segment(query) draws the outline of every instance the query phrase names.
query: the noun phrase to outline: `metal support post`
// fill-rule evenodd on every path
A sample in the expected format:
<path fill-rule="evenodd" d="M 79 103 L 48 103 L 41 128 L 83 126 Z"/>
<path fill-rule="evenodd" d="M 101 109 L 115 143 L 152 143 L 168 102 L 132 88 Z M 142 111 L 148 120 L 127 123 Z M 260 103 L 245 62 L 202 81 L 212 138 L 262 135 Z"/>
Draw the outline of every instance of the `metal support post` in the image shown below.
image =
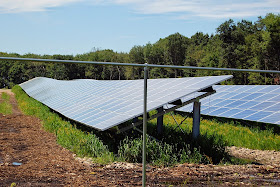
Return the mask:
<path fill-rule="evenodd" d="M 158 135 L 161 135 L 163 130 L 163 116 L 165 115 L 160 115 L 162 116 L 157 117 L 157 131 Z M 163 111 L 163 106 L 158 108 L 157 107 L 157 112 L 160 113 L 164 112 Z"/>
<path fill-rule="evenodd" d="M 146 65 L 144 68 L 144 101 L 143 106 L 144 104 L 143 119 L 143 143 L 142 160 L 142 186 L 145 187 L 146 185 L 146 145 L 147 137 L 146 139 L 147 127 L 147 81 L 148 77 L 147 62 Z"/>
<path fill-rule="evenodd" d="M 193 105 L 193 123 L 192 134 L 194 139 L 196 139 L 200 134 L 200 109 L 201 103 L 199 101 L 195 101 Z"/>

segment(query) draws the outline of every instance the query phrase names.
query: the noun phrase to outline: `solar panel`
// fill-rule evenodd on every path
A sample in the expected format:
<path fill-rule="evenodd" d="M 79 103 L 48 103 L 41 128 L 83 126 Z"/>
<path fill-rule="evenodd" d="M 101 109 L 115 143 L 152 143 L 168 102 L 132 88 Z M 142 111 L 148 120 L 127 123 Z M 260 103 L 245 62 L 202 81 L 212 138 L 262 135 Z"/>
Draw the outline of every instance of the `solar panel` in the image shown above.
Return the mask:
<path fill-rule="evenodd" d="M 25 92 L 30 96 L 46 105 L 56 111 L 71 119 L 92 127 L 97 129 L 103 131 L 112 127 L 139 116 L 143 114 L 143 80 L 91 80 L 87 79 L 66 81 L 64 80 L 57 80 L 43 77 L 39 77 L 20 84 L 20 85 Z M 181 78 L 159 79 L 148 79 L 147 106 L 147 110 L 150 111 L 173 101 L 191 94 L 228 79 L 232 77 L 231 75 L 225 75 L 223 76 L 197 77 Z"/>
<path fill-rule="evenodd" d="M 201 114 L 220 117 L 233 118 L 260 122 L 276 124 L 280 125 L 280 85 L 216 85 L 212 87 L 216 90 L 216 93 L 206 98 L 201 99 L 201 103 L 202 107 Z M 191 112 L 192 110 L 192 105 L 190 104 L 178 109 L 178 111 Z"/>

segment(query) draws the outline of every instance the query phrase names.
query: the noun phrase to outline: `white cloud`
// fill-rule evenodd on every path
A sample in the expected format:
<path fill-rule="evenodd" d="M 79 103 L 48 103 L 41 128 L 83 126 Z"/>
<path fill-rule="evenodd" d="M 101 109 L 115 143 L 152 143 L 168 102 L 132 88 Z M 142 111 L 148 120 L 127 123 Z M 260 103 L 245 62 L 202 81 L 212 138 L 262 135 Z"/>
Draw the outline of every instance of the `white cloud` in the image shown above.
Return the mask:
<path fill-rule="evenodd" d="M 20 12 L 41 11 L 45 11 L 49 9 L 49 8 L 63 6 L 72 3 L 87 3 L 91 6 L 110 5 L 125 6 L 136 13 L 141 14 L 175 14 L 175 18 L 186 19 L 193 17 L 203 17 L 216 19 L 223 18 L 244 18 L 252 16 L 257 16 L 264 15 L 269 12 L 276 13 L 280 13 L 280 0 L 222 0 L 224 1 L 218 0 L 0 0 L 0 12 Z"/>
<path fill-rule="evenodd" d="M 25 12 L 44 11 L 48 9 L 49 8 L 61 6 L 71 3 L 83 1 L 84 0 L 0 0 L 0 12 L 5 13 L 10 13 Z"/>
<path fill-rule="evenodd" d="M 175 13 L 182 19 L 186 19 L 194 16 L 212 18 L 237 18 L 253 16 L 257 16 L 264 15 L 269 12 L 278 13 L 280 12 L 280 0 L 234 0 L 236 1 L 228 0 L 171 0 L 111 0 L 111 2 L 121 5 L 129 5 L 133 8 L 136 13 L 145 14 L 160 14 Z"/>

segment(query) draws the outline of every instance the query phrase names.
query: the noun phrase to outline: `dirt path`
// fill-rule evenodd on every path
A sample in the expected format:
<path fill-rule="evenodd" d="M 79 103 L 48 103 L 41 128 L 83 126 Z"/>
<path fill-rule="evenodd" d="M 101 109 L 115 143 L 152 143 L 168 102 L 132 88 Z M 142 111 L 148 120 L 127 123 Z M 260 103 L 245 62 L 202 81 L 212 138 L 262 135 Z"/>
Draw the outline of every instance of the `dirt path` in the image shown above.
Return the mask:
<path fill-rule="evenodd" d="M 90 176 L 91 168 L 77 161 L 73 158 L 73 154 L 69 151 L 56 144 L 56 139 L 54 135 L 43 130 L 40 121 L 34 117 L 22 115 L 18 108 L 16 106 L 16 101 L 13 95 L 11 95 L 11 102 L 13 106 L 13 114 L 4 116 L 0 114 L 0 184 L 4 186 L 10 186 L 10 184 L 14 182 L 20 186 L 44 186 L 48 185 L 50 186 L 73 185 L 78 186 L 85 185 L 87 186 L 91 184 L 95 185 L 99 185 L 97 176 Z M 104 185 L 106 181 L 101 183 Z"/>
<path fill-rule="evenodd" d="M 10 95 L 11 96 L 10 98 L 10 102 L 13 108 L 12 107 L 12 112 L 15 116 L 16 115 L 22 114 L 21 113 L 17 106 L 17 102 L 15 98 L 14 93 L 10 90 L 12 89 L 0 89 L 0 100 L 1 102 L 1 97 L 2 93 L 6 93 Z"/>
<path fill-rule="evenodd" d="M 11 95 L 11 101 L 14 107 L 14 114 L 5 116 L 0 113 L 0 186 L 10 186 L 13 182 L 20 186 L 141 186 L 141 164 L 119 163 L 114 163 L 110 165 L 102 166 L 94 164 L 87 159 L 75 158 L 73 154 L 69 151 L 56 144 L 55 136 L 43 130 L 40 121 L 34 117 L 22 115 L 16 106 L 16 102 L 13 95 Z M 271 163 L 268 165 L 253 165 L 231 166 L 197 165 L 199 164 L 184 164 L 169 168 L 158 168 L 149 166 L 147 170 L 147 184 L 150 186 L 161 186 L 183 184 L 195 186 L 210 185 L 218 185 L 222 186 L 235 185 L 280 185 L 280 165 L 276 163 Z"/>
<path fill-rule="evenodd" d="M 228 147 L 228 150 L 231 155 L 236 157 L 241 158 L 253 160 L 257 162 L 258 163 L 270 165 L 280 165 L 280 153 L 279 151 L 269 150 L 254 150 L 246 148 L 242 148 L 233 146 L 232 147 Z"/>
<path fill-rule="evenodd" d="M 9 94 L 10 95 L 14 95 L 14 93 L 10 90 L 12 89 L 0 89 L 0 94 L 4 92 L 5 93 Z"/>

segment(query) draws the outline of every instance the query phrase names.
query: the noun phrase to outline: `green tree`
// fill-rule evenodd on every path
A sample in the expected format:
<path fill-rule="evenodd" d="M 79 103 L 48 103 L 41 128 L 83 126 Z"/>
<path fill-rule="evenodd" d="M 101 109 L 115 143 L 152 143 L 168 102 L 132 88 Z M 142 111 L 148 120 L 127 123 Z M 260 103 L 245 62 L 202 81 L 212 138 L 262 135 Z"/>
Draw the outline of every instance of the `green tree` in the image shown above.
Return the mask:
<path fill-rule="evenodd" d="M 198 32 L 190 38 L 188 47 L 186 51 L 186 54 L 185 61 L 184 65 L 189 66 L 204 66 L 201 61 L 204 57 L 206 54 L 206 46 L 209 40 L 209 35 L 207 34 L 204 35 L 202 32 Z M 199 71 L 193 70 L 185 70 L 184 73 L 185 76 L 197 76 Z"/>
<path fill-rule="evenodd" d="M 264 25 L 264 30 L 268 32 L 269 33 L 269 37 L 267 37 L 268 42 L 267 45 L 267 57 L 268 67 L 271 69 L 278 70 L 279 72 L 280 68 L 280 14 L 276 15 L 270 13 L 263 19 L 261 21 Z M 280 84 L 280 78 L 279 74 L 275 74 L 274 76 L 273 74 L 273 83 Z"/>
<path fill-rule="evenodd" d="M 184 64 L 185 60 L 185 55 L 187 47 L 188 42 L 188 38 L 178 33 L 176 33 L 171 35 L 166 38 L 168 42 L 167 41 L 167 46 L 168 60 L 169 60 L 171 65 L 179 66 Z M 183 75 L 182 70 L 179 70 L 175 69 L 174 72 L 174 77 L 181 76 Z"/>
<path fill-rule="evenodd" d="M 136 63 L 143 64 L 145 63 L 144 50 L 144 46 L 138 46 L 140 45 L 136 46 L 135 46 L 130 50 L 129 55 L 130 63 Z M 126 74 L 127 79 L 138 79 L 143 78 L 143 68 L 133 67 L 126 67 L 126 71 L 125 76 Z"/>

